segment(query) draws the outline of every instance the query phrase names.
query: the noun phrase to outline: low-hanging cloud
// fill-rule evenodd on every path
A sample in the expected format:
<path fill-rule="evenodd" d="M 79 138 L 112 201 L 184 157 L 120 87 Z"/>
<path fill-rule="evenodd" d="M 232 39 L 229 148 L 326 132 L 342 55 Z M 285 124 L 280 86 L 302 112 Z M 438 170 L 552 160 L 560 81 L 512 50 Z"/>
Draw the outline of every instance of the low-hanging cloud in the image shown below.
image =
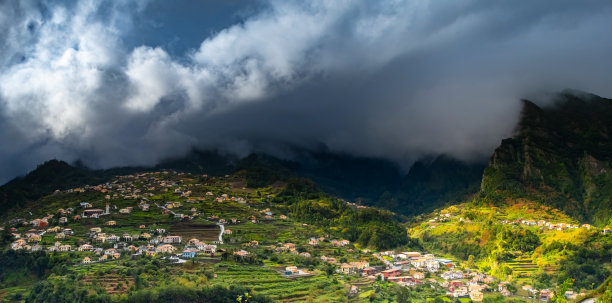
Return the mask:
<path fill-rule="evenodd" d="M 605 1 L 540 1 L 536 3 L 505 1 L 269 1 L 239 23 L 215 33 L 202 35 L 200 46 L 177 58 L 158 45 L 131 46 L 135 28 L 129 20 L 145 12 L 146 1 L 108 1 L 80 0 L 68 5 L 61 1 L 31 1 L 0 1 L 0 95 L 0 181 L 21 174 L 47 158 L 80 159 L 92 167 L 153 164 L 163 158 L 182 155 L 192 148 L 213 148 L 242 155 L 256 150 L 283 156 L 293 147 L 313 149 L 323 146 L 332 151 L 362 156 L 382 157 L 404 165 L 426 155 L 447 154 L 464 160 L 484 159 L 504 136 L 510 135 L 520 109 L 519 99 L 534 94 L 573 88 L 611 97 L 612 41 L 608 29 L 612 27 L 612 3 Z"/>

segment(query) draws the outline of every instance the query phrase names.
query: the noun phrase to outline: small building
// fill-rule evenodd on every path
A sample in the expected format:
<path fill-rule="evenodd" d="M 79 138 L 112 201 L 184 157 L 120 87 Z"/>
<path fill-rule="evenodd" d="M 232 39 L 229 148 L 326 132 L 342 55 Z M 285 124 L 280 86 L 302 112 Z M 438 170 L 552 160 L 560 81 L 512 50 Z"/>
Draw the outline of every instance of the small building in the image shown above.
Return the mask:
<path fill-rule="evenodd" d="M 89 244 L 85 244 L 81 245 L 78 249 L 78 251 L 91 251 L 93 250 L 93 246 Z"/>
<path fill-rule="evenodd" d="M 163 245 L 159 245 L 155 250 L 159 253 L 174 253 L 177 249 L 173 245 L 169 244 L 161 244 Z"/>
<path fill-rule="evenodd" d="M 124 214 L 130 214 L 132 210 L 132 208 L 130 207 L 126 208 L 121 208 L 119 211 L 119 213 Z"/>
<path fill-rule="evenodd" d="M 381 272 L 381 275 L 386 279 L 390 278 L 391 277 L 398 277 L 401 273 L 402 272 L 398 269 L 389 269 Z"/>
<path fill-rule="evenodd" d="M 201 251 L 206 254 L 212 255 L 213 257 L 216 252 L 217 246 L 215 245 L 204 245 L 201 247 Z"/>
<path fill-rule="evenodd" d="M 243 257 L 249 255 L 249 252 L 244 250 L 239 250 L 241 251 L 237 251 L 232 254 L 238 256 L 239 256 Z"/>
<path fill-rule="evenodd" d="M 356 266 L 351 264 L 343 263 L 340 267 L 340 272 L 344 274 L 353 274 L 357 272 L 357 268 Z"/>
<path fill-rule="evenodd" d="M 364 276 L 367 276 L 374 275 L 375 271 L 376 271 L 375 268 L 371 267 L 367 267 L 361 270 L 361 274 Z"/>
<path fill-rule="evenodd" d="M 104 214 L 104 210 L 100 209 L 87 209 L 83 211 L 82 216 L 83 217 L 87 218 L 88 217 L 97 217 L 103 214 Z"/>
<path fill-rule="evenodd" d="M 483 293 L 479 291 L 473 291 L 469 293 L 469 295 L 470 299 L 475 302 L 479 302 L 483 301 Z"/>
<path fill-rule="evenodd" d="M 540 291 L 539 299 L 542 301 L 548 301 L 553 298 L 554 294 L 554 292 L 548 289 L 544 289 Z"/>
<path fill-rule="evenodd" d="M 91 258 L 86 256 L 83 260 L 82 263 L 85 264 L 91 264 Z"/>
<path fill-rule="evenodd" d="M 198 251 L 197 249 L 189 248 L 183 251 L 181 256 L 184 258 L 188 259 L 193 258 L 197 256 Z"/>
<path fill-rule="evenodd" d="M 167 236 L 163 238 L 163 243 L 169 244 L 180 243 L 181 243 L 182 239 L 182 237 L 180 236 Z"/>
<path fill-rule="evenodd" d="M 295 275 L 299 274 L 299 271 L 297 267 L 295 266 L 288 266 L 287 268 L 286 266 L 284 273 L 288 276 Z"/>
<path fill-rule="evenodd" d="M 506 288 L 503 288 L 500 293 L 501 293 L 502 296 L 507 297 L 511 296 L 512 295 L 510 291 Z"/>

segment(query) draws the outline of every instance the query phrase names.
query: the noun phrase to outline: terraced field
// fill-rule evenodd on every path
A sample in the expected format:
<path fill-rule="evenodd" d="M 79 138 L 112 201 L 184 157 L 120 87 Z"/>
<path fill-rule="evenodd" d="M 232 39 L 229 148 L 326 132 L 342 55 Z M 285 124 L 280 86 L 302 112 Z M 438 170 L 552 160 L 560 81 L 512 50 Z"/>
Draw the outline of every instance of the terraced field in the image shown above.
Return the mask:
<path fill-rule="evenodd" d="M 182 222 L 173 225 L 169 231 L 173 234 L 182 236 L 184 241 L 194 238 L 205 241 L 217 241 L 220 231 L 220 227 L 216 225 L 204 224 L 191 224 Z"/>
<path fill-rule="evenodd" d="M 84 277 L 81 281 L 87 285 L 92 285 L 94 282 L 98 285 L 105 289 L 107 294 L 112 294 L 125 293 L 134 283 L 134 277 L 122 277 L 118 275 L 114 274 L 108 274 L 101 277 L 89 276 Z"/>
<path fill-rule="evenodd" d="M 284 277 L 272 268 L 260 266 L 244 266 L 230 265 L 226 268 L 222 268 L 216 271 L 218 277 L 212 281 L 214 284 L 241 285 L 252 289 L 258 293 L 266 295 L 275 300 L 283 302 L 298 302 L 312 300 L 315 302 L 341 302 L 346 300 L 346 291 L 344 285 L 339 282 L 335 282 L 323 274 L 319 274 L 307 277 L 303 277 L 292 279 Z"/>
<path fill-rule="evenodd" d="M 536 264 L 532 263 L 532 260 L 528 258 L 524 257 L 520 257 L 515 259 L 510 262 L 505 263 L 511 268 L 514 274 L 521 275 L 529 275 L 537 271 L 538 270 L 538 266 Z"/>

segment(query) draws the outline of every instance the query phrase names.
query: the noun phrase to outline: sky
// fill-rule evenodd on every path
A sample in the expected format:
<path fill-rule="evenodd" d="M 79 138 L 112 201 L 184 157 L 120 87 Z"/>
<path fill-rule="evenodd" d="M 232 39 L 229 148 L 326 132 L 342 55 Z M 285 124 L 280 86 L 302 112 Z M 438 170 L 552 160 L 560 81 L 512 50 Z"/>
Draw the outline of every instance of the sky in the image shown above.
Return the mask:
<path fill-rule="evenodd" d="M 520 98 L 533 98 L 571 88 L 612 98 L 612 1 L 482 1 L 460 0 L 447 1 L 409 0 L 250 1 L 74 0 L 70 1 L 0 0 L 0 184 L 25 173 L 45 161 L 54 158 L 70 162 L 78 160 L 93 168 L 155 164 L 165 158 L 182 156 L 192 149 L 213 149 L 242 156 L 258 151 L 289 159 L 295 149 L 320 150 L 352 155 L 388 159 L 404 167 L 423 157 L 443 154 L 467 161 L 485 161 L 502 139 L 511 135 L 520 113 Z"/>

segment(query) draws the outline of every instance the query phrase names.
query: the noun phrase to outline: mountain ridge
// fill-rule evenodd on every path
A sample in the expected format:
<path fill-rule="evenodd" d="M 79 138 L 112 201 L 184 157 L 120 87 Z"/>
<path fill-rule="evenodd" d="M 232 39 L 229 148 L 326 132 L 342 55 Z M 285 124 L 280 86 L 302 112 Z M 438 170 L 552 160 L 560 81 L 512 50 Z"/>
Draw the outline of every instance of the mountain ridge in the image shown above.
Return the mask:
<path fill-rule="evenodd" d="M 553 104 L 541 107 L 528 100 L 523 101 L 524 107 L 514 136 L 504 140 L 491 156 L 488 167 L 484 172 L 480 193 L 483 198 L 499 203 L 506 198 L 530 198 L 542 203 L 564 210 L 581 221 L 603 225 L 607 224 L 612 213 L 610 209 L 612 205 L 612 173 L 612 143 L 608 141 L 612 134 L 612 100 L 592 95 L 580 95 L 566 92 L 559 95 Z"/>
<path fill-rule="evenodd" d="M 383 207 L 405 215 L 419 214 L 447 204 L 451 201 L 460 201 L 469 194 L 476 193 L 484 165 L 478 164 L 469 164 L 444 156 L 433 157 L 415 162 L 407 173 L 402 173 L 399 167 L 388 161 L 380 159 L 357 157 L 321 152 L 302 153 L 296 160 L 284 160 L 261 154 L 253 154 L 241 159 L 231 155 L 224 155 L 214 151 L 202 151 L 194 150 L 184 157 L 166 160 L 153 167 L 127 167 L 104 170 L 92 170 L 78 163 L 71 165 L 63 161 L 55 160 L 47 161 L 25 176 L 16 178 L 0 187 L 0 210 L 5 211 L 18 204 L 35 200 L 54 191 L 96 183 L 104 183 L 114 175 L 167 169 L 185 172 L 220 176 L 239 172 L 246 177 L 246 187 L 265 187 L 279 181 L 297 177 L 312 179 L 322 191 L 367 205 Z"/>

